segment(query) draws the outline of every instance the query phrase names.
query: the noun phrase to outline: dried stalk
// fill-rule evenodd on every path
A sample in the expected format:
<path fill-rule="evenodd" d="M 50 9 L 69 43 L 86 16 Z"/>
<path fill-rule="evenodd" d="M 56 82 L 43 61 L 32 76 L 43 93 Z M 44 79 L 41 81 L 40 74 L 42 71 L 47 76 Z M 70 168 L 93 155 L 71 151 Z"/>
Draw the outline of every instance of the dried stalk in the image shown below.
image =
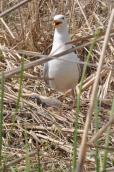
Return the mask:
<path fill-rule="evenodd" d="M 0 18 L 1 21 L 6 29 L 9 33 L 14 40 L 15 38 L 15 37 L 13 33 L 6 23 L 3 18 Z"/>
<path fill-rule="evenodd" d="M 1 13 L 0 12 L 0 17 L 2 17 L 17 9 L 23 5 L 31 1 L 32 0 L 24 0 L 18 3 L 12 7 L 6 10 Z"/>
<path fill-rule="evenodd" d="M 98 86 L 100 75 L 101 70 L 103 62 L 105 55 L 106 48 L 107 46 L 110 33 L 112 26 L 114 15 L 114 11 L 113 9 L 109 20 L 109 21 L 106 33 L 104 40 L 103 46 L 100 58 L 98 67 L 96 75 L 96 77 L 93 88 L 91 98 L 90 106 L 88 112 L 84 129 L 84 133 L 82 139 L 82 141 L 79 154 L 77 166 L 76 172 L 82 172 L 83 170 L 83 165 L 85 158 L 87 150 L 87 144 L 86 144 L 87 142 L 88 130 L 91 122 L 92 114 L 93 111 L 96 98 Z"/>
<path fill-rule="evenodd" d="M 114 121 L 114 117 L 112 118 L 100 129 L 98 131 L 94 136 L 90 139 L 89 144 L 91 144 L 97 140 L 103 133 L 105 130 L 106 132 L 106 130 Z"/>
<path fill-rule="evenodd" d="M 49 61 L 55 59 L 53 58 L 58 58 L 64 55 L 68 54 L 72 52 L 76 49 L 76 47 L 72 47 L 74 48 L 69 49 L 57 54 L 52 56 L 43 55 L 39 55 L 36 57 L 42 58 L 37 60 L 36 60 L 32 62 L 27 62 L 29 63 L 24 64 L 24 70 L 26 70 L 30 68 L 35 67 L 35 66 L 43 64 Z M 21 68 L 19 67 L 21 66 L 17 67 L 9 71 L 4 72 L 4 75 L 5 79 L 10 77 L 15 74 L 19 73 Z M 114 70 L 114 68 L 109 67 L 105 66 L 101 68 L 112 70 Z M 96 66 L 90 63 L 88 65 L 95 67 Z M 84 64 L 84 62 L 80 61 L 81 62 L 77 61 L 79 62 L 77 63 Z M 1 50 L 3 48 L 1 47 L 0 47 Z"/>

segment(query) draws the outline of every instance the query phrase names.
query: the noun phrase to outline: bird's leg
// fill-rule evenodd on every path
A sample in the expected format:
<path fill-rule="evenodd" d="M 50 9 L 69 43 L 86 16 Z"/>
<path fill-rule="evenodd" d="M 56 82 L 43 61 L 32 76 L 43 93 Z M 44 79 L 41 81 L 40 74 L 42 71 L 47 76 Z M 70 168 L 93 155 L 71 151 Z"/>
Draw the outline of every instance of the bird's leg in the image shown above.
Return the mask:
<path fill-rule="evenodd" d="M 64 107 L 70 109 L 74 108 L 76 105 L 76 89 L 74 88 L 72 89 L 67 91 L 63 94 L 58 96 L 58 99 L 62 102 L 61 106 L 59 110 L 59 113 L 62 114 Z M 72 104 L 70 108 L 69 107 L 68 103 L 67 106 L 65 102 L 64 104 L 64 100 L 66 99 L 66 97 L 70 95 L 71 93 Z"/>
<path fill-rule="evenodd" d="M 69 92 L 72 96 L 72 99 L 73 103 L 72 104 L 72 108 L 76 106 L 76 89 L 74 88 L 70 90 L 69 90 L 65 93 L 65 97 L 69 95 Z"/>
<path fill-rule="evenodd" d="M 74 87 L 71 91 L 73 102 L 72 106 L 75 107 L 76 105 L 76 91 Z"/>

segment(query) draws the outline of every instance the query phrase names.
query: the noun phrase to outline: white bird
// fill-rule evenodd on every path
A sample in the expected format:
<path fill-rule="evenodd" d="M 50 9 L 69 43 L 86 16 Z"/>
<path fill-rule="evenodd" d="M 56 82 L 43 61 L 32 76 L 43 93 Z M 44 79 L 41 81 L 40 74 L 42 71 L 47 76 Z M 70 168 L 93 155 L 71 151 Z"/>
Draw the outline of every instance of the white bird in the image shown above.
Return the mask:
<path fill-rule="evenodd" d="M 81 73 L 81 68 L 79 64 L 77 62 L 80 60 L 77 55 L 73 52 L 66 55 L 60 57 L 56 59 L 52 60 L 48 62 L 44 65 L 44 79 L 47 84 L 53 89 L 57 90 L 61 92 L 65 92 L 70 89 L 74 89 L 74 88 L 77 84 L 79 81 L 79 80 Z M 71 41 L 69 35 L 67 25 L 67 21 L 64 15 L 56 15 L 54 18 L 54 24 L 55 28 L 53 42 L 52 49 L 50 55 L 54 55 L 64 51 L 68 49 L 72 48 L 72 44 L 67 44 L 67 45 L 64 43 Z"/>

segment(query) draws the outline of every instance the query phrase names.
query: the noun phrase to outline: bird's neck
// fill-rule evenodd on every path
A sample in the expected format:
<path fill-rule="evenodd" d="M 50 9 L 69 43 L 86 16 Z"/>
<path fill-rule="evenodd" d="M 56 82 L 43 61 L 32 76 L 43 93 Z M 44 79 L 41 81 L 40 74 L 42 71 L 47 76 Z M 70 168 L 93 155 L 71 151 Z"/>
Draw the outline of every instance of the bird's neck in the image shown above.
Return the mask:
<path fill-rule="evenodd" d="M 57 52 L 57 53 L 62 51 L 60 50 L 64 48 L 61 48 L 64 46 L 64 42 L 65 43 L 70 41 L 69 33 L 68 32 L 68 28 L 67 27 L 63 29 L 60 29 L 56 28 L 54 34 L 53 44 L 52 51 L 50 52 L 55 53 L 56 50 Z M 66 48 L 64 49 L 68 49 L 72 47 L 70 44 L 64 47 Z"/>

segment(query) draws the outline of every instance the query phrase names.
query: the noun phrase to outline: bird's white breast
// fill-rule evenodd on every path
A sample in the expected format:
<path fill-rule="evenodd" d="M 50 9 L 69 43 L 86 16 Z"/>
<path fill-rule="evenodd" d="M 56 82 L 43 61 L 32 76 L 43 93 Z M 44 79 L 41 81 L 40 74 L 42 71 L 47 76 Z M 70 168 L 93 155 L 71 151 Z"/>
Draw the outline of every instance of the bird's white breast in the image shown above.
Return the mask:
<path fill-rule="evenodd" d="M 54 89 L 56 89 L 63 92 L 68 90 L 69 89 L 74 88 L 77 83 L 78 83 L 79 77 L 80 76 L 78 67 L 76 62 L 80 60 L 79 59 L 75 53 L 71 53 L 66 55 L 62 57 L 61 57 L 58 59 L 53 60 L 49 62 L 48 63 L 49 67 L 48 76 L 50 78 L 49 83 L 50 87 Z"/>

